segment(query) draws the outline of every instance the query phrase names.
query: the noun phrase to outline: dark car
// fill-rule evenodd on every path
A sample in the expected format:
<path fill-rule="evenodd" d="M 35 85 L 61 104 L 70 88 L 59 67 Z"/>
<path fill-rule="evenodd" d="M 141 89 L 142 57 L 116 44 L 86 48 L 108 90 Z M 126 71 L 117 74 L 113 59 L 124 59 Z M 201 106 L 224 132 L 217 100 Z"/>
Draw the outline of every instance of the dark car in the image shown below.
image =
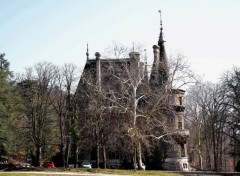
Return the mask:
<path fill-rule="evenodd" d="M 43 163 L 42 167 L 47 168 L 55 168 L 55 166 L 53 162 L 51 161 L 47 161 Z"/>

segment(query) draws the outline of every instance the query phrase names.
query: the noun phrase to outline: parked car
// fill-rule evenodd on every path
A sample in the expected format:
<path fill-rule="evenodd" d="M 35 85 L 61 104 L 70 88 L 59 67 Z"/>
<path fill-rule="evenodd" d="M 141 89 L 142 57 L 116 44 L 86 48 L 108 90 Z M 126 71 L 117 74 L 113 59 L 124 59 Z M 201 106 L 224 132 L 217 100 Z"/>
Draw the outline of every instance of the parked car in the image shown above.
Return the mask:
<path fill-rule="evenodd" d="M 81 167 L 84 168 L 92 168 L 92 164 L 90 162 L 86 161 L 85 161 L 81 163 Z"/>
<path fill-rule="evenodd" d="M 55 166 L 53 162 L 51 161 L 47 161 L 43 163 L 42 167 L 49 168 L 55 168 Z"/>
<path fill-rule="evenodd" d="M 30 165 L 32 164 L 26 163 L 19 163 L 15 165 L 16 170 L 17 169 L 21 169 L 32 168 L 34 167 Z"/>
<path fill-rule="evenodd" d="M 27 163 L 19 163 L 15 165 L 16 169 L 18 169 L 31 168 L 32 167 L 31 164 Z"/>

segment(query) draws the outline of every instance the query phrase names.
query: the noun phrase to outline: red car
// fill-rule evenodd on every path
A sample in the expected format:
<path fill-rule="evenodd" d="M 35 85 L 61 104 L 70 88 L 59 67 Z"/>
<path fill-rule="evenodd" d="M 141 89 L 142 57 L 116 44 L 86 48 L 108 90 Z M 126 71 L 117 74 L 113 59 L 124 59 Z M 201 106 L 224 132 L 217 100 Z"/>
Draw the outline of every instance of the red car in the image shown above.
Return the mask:
<path fill-rule="evenodd" d="M 44 162 L 42 166 L 42 167 L 47 168 L 55 168 L 55 166 L 53 162 L 49 161 L 45 162 Z"/>

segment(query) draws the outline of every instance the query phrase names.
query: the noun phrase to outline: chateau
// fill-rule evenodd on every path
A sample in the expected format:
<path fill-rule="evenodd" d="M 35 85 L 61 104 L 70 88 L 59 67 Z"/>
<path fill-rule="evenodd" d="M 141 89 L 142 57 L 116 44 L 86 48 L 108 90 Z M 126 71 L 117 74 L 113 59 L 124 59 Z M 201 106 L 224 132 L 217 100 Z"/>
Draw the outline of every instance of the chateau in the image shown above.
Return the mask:
<path fill-rule="evenodd" d="M 134 51 L 129 53 L 129 58 L 113 59 L 102 59 L 100 53 L 96 51 L 94 59 L 90 59 L 88 48 L 86 55 L 87 59 L 76 93 L 78 104 L 78 112 L 81 119 L 79 123 L 83 126 L 81 138 L 83 142 L 80 153 L 80 160 L 87 160 L 92 162 L 94 166 L 107 167 L 115 167 L 130 168 L 131 163 L 137 163 L 138 167 L 145 164 L 147 169 L 183 170 L 188 171 L 189 167 L 187 149 L 187 140 L 190 132 L 184 128 L 185 91 L 178 89 L 172 89 L 169 84 L 169 65 L 164 43 L 162 23 L 161 23 L 159 39 L 157 44 L 153 46 L 153 51 L 154 59 L 150 75 L 148 73 L 146 64 L 142 61 L 138 52 Z"/>

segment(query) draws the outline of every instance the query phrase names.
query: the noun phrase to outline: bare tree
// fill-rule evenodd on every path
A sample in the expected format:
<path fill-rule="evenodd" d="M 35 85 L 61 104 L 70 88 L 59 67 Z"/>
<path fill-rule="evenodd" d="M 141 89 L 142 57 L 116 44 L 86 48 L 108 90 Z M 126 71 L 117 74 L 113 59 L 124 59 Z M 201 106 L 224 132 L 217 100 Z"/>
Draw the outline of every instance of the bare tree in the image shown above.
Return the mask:
<path fill-rule="evenodd" d="M 76 128 L 77 124 L 77 118 L 75 112 L 75 103 L 74 92 L 76 88 L 76 83 L 79 77 L 79 69 L 72 64 L 64 64 L 64 66 L 57 68 L 55 80 L 55 88 L 52 94 L 51 98 L 52 104 L 57 115 L 58 119 L 58 123 L 60 136 L 59 135 L 60 143 L 60 152 L 62 157 L 63 165 L 68 168 L 68 161 L 70 157 L 69 154 L 72 147 L 74 161 L 75 167 L 77 162 L 77 147 L 79 139 L 78 138 L 78 132 Z"/>
<path fill-rule="evenodd" d="M 232 70 L 225 73 L 222 79 L 222 84 L 224 88 L 226 91 L 226 96 L 225 103 L 229 108 L 229 120 L 227 124 L 229 130 L 225 134 L 231 138 L 231 144 L 232 148 L 230 152 L 233 157 L 234 161 L 234 166 L 236 166 L 236 160 L 238 155 L 239 157 L 240 153 L 239 149 L 240 143 L 239 133 L 240 127 L 239 123 L 240 119 L 240 73 L 240 69 L 236 67 L 232 69 Z"/>
<path fill-rule="evenodd" d="M 193 85 L 199 80 L 200 80 L 200 77 L 194 73 L 191 69 L 190 65 L 187 61 L 184 55 L 180 53 L 175 54 L 177 55 L 172 55 L 171 54 L 169 63 L 170 71 L 170 80 L 169 78 L 170 85 L 169 83 L 170 88 L 174 88 L 177 89 L 182 88 L 186 88 L 186 86 Z"/>
<path fill-rule="evenodd" d="M 66 132 L 67 130 L 66 123 L 67 119 L 66 114 L 66 93 L 64 85 L 64 79 L 62 75 L 61 69 L 58 67 L 57 66 L 56 73 L 56 77 L 55 86 L 51 95 L 51 103 L 56 114 L 58 123 L 59 131 L 59 143 L 61 158 L 61 165 L 64 166 L 65 166 L 66 161 L 65 160 L 66 144 L 67 136 Z"/>
<path fill-rule="evenodd" d="M 43 152 L 44 152 L 44 148 L 50 140 L 50 135 L 54 127 L 55 126 L 51 126 L 53 121 L 51 111 L 50 97 L 53 89 L 55 73 L 55 66 L 46 62 L 36 64 L 33 68 L 28 68 L 22 78 L 18 85 L 20 89 L 21 95 L 23 99 L 24 103 L 22 110 L 24 117 L 27 121 L 25 128 L 28 135 L 27 136 L 29 142 L 32 142 L 36 149 L 35 153 L 36 157 L 36 165 L 39 166 L 42 160 Z"/>
<path fill-rule="evenodd" d="M 77 147 L 79 139 L 78 137 L 77 127 L 77 121 L 75 101 L 74 93 L 76 89 L 76 84 L 79 78 L 79 71 L 77 67 L 75 65 L 71 64 L 65 64 L 63 67 L 63 72 L 62 72 L 64 79 L 64 84 L 66 91 L 66 104 L 67 130 L 69 132 L 69 136 L 67 139 L 67 144 L 66 153 L 67 151 L 66 158 L 66 165 L 68 168 L 68 162 L 71 148 L 71 144 L 72 142 L 73 151 L 74 157 L 73 155 L 74 160 L 74 164 L 76 168 L 77 162 Z M 69 140 L 72 139 L 72 141 Z"/>
<path fill-rule="evenodd" d="M 141 56 L 144 51 L 144 45 L 141 43 L 133 43 L 133 45 L 132 47 L 128 47 L 119 42 L 115 41 L 113 41 L 110 46 L 109 46 L 105 49 L 102 57 L 105 58 L 113 58 L 117 59 L 124 58 L 128 58 L 128 54 L 132 51 L 136 51 L 140 53 Z"/>
<path fill-rule="evenodd" d="M 224 88 L 220 85 L 208 84 L 200 83 L 190 89 L 189 90 L 188 98 L 187 115 L 188 119 L 192 122 L 192 132 L 196 134 L 197 138 L 192 138 L 193 145 L 194 145 L 193 149 L 197 152 L 199 160 L 198 165 L 200 169 L 214 169 L 218 171 L 222 170 L 223 165 L 223 161 L 225 140 L 225 136 L 226 126 L 228 119 L 228 115 L 229 109 L 225 102 L 226 98 L 226 93 Z M 203 166 L 203 157 L 206 162 L 205 166 Z"/>

